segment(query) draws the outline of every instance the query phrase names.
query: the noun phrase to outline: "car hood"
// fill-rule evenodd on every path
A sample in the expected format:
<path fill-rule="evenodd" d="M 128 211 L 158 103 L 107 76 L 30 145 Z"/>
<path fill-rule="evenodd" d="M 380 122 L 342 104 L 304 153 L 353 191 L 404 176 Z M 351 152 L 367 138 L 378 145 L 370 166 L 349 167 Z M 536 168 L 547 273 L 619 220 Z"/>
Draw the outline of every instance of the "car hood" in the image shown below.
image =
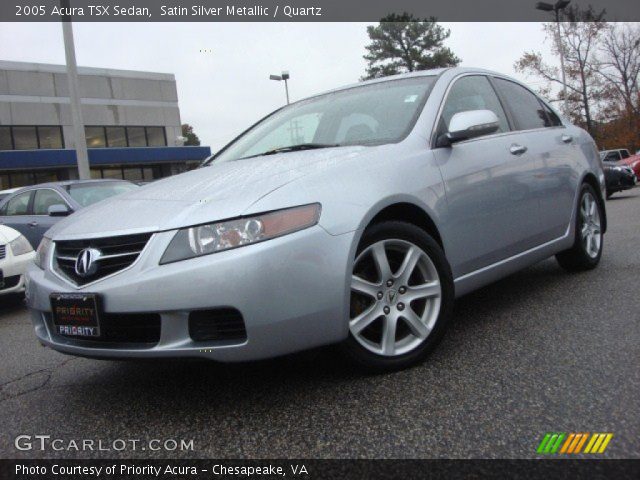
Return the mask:
<path fill-rule="evenodd" d="M 374 147 L 353 146 L 285 153 L 216 164 L 164 179 L 135 190 L 88 207 L 59 222 L 50 229 L 46 236 L 56 239 L 76 239 L 170 230 L 240 216 L 253 204 L 275 190 L 312 172 L 332 168 L 333 165 L 358 158 L 367 150 Z"/>

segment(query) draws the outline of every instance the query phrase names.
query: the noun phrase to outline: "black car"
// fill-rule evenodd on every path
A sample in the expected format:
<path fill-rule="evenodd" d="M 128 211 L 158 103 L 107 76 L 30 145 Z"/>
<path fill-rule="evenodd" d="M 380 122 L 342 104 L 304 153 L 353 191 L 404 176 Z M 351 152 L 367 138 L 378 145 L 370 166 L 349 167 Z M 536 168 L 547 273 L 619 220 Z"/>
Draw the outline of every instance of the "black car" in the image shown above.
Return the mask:
<path fill-rule="evenodd" d="M 606 193 L 607 199 L 617 192 L 630 189 L 636 185 L 638 180 L 632 168 L 626 165 L 619 165 L 615 162 L 609 161 L 603 161 L 606 185 Z"/>
<path fill-rule="evenodd" d="M 55 222 L 77 210 L 110 197 L 139 187 L 135 184 L 125 180 L 105 180 L 75 180 L 47 183 L 21 188 L 0 201 L 0 224 L 8 226 L 18 231 L 28 239 L 35 250 L 38 246 L 44 234 Z"/>

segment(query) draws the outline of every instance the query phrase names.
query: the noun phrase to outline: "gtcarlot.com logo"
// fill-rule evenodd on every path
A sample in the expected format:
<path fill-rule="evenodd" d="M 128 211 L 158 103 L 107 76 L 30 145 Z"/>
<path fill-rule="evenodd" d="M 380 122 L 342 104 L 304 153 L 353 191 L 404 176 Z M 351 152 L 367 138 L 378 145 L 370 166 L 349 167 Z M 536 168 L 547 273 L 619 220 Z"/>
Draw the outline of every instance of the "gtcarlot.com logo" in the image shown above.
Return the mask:
<path fill-rule="evenodd" d="M 604 453 L 613 437 L 613 433 L 546 433 L 537 449 L 537 454 L 600 454 Z"/>
<path fill-rule="evenodd" d="M 194 440 L 192 439 L 136 439 L 131 438 L 123 439 L 106 440 L 102 439 L 68 439 L 54 438 L 50 435 L 18 435 L 14 441 L 14 445 L 17 450 L 24 451 L 30 451 L 34 450 L 39 451 L 194 451 Z"/>

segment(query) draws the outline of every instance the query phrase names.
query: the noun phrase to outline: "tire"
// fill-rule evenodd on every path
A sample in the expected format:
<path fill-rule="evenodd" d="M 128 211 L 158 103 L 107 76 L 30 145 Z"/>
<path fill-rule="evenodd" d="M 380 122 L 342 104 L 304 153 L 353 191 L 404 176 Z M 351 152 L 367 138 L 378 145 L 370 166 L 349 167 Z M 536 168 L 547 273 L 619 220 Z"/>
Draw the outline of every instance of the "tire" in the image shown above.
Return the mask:
<path fill-rule="evenodd" d="M 386 221 L 372 226 L 366 230 L 356 253 L 352 275 L 349 321 L 349 337 L 342 345 L 343 350 L 352 361 L 369 372 L 386 372 L 400 370 L 414 365 L 424 360 L 442 338 L 450 319 L 454 300 L 454 285 L 450 267 L 442 249 L 434 239 L 421 229 L 411 224 L 395 221 Z"/>
<path fill-rule="evenodd" d="M 588 184 L 582 184 L 576 213 L 575 236 L 574 244 L 571 248 L 556 255 L 557 260 L 561 267 L 570 272 L 584 271 L 594 269 L 598 264 L 602 255 L 603 245 L 602 222 L 603 216 L 602 204 L 592 186 Z"/>

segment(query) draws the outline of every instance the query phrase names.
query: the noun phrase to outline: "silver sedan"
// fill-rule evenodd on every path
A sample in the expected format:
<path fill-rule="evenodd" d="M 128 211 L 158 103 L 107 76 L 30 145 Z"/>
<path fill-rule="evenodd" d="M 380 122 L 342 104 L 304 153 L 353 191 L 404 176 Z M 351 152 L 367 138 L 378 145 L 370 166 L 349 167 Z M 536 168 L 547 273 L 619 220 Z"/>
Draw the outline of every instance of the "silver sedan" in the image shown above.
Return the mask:
<path fill-rule="evenodd" d="M 274 112 L 245 131 L 199 169 L 160 181 L 85 209 L 53 226 L 38 249 L 36 263 L 29 271 L 27 294 L 37 337 L 45 345 L 65 353 L 93 357 L 204 357 L 225 362 L 265 358 L 328 344 L 338 344 L 349 357 L 364 367 L 381 371 L 402 368 L 423 360 L 441 338 L 449 322 L 455 298 L 552 255 L 569 272 L 594 268 L 600 260 L 606 227 L 603 168 L 594 142 L 586 132 L 562 119 L 549 104 L 523 85 L 503 75 L 482 70 L 456 68 L 415 73 L 360 83 L 302 100 Z"/>

